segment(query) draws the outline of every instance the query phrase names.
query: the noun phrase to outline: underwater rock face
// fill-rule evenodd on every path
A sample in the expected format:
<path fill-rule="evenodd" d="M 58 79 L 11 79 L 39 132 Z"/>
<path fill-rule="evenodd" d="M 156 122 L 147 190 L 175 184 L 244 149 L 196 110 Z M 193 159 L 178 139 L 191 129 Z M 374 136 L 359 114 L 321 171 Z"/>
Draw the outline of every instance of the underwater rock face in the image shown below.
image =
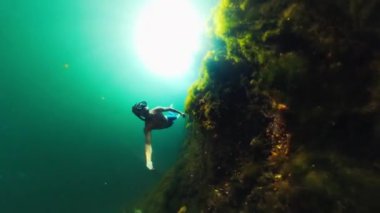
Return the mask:
<path fill-rule="evenodd" d="M 375 0 L 317 0 L 268 0 L 221 0 L 213 16 L 211 39 L 214 45 L 204 58 L 200 79 L 191 87 L 186 102 L 186 110 L 189 115 L 188 127 L 189 133 L 181 159 L 173 169 L 141 204 L 143 212 L 174 212 L 186 205 L 186 212 L 380 212 L 380 205 L 377 199 L 380 195 L 380 160 L 378 151 L 380 147 L 380 29 L 380 2 Z"/>

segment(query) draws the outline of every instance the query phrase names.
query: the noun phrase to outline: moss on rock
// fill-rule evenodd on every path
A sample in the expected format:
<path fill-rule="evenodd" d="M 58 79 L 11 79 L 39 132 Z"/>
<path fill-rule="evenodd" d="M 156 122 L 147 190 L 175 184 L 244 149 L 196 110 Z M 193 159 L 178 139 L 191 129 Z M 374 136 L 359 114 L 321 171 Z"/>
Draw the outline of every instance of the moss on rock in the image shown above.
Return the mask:
<path fill-rule="evenodd" d="M 200 77 L 190 89 L 186 102 L 186 110 L 189 115 L 188 125 L 189 135 L 185 145 L 183 157 L 157 188 L 142 203 L 143 212 L 175 212 L 183 206 L 190 212 L 379 212 L 380 206 L 376 199 L 380 194 L 380 160 L 378 151 L 380 147 L 380 86 L 380 14 L 380 2 L 375 0 L 352 0 L 348 1 L 306 0 L 263 1 L 259 0 L 221 0 L 213 18 L 211 35 L 214 45 L 204 58 Z"/>

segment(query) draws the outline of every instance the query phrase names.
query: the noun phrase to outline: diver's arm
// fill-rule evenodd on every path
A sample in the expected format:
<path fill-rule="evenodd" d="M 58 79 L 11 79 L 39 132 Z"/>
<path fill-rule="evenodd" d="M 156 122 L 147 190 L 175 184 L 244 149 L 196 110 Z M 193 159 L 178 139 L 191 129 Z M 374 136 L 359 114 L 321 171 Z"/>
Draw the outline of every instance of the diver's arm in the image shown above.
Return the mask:
<path fill-rule="evenodd" d="M 183 113 L 171 107 L 157 107 L 152 110 L 155 110 L 161 112 L 163 112 L 168 111 L 177 113 L 184 117 L 185 115 L 185 113 Z"/>
<path fill-rule="evenodd" d="M 185 113 L 179 111 L 173 108 L 169 107 L 167 107 L 165 111 L 169 111 L 174 112 L 179 114 L 183 117 L 185 117 Z"/>
<path fill-rule="evenodd" d="M 149 170 L 153 170 L 153 164 L 151 158 L 152 160 L 152 154 L 151 137 L 151 130 L 147 128 L 144 129 L 145 139 L 145 149 L 146 165 Z"/>

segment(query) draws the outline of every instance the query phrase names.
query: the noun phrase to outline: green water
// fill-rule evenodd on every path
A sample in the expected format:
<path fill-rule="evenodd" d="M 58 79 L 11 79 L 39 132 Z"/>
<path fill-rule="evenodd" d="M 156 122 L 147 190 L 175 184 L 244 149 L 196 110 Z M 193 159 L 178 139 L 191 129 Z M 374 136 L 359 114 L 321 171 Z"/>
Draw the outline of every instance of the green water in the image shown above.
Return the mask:
<path fill-rule="evenodd" d="M 194 63 L 193 72 L 188 78 L 172 83 L 151 77 L 136 57 L 133 49 L 132 36 L 133 22 L 142 1 L 59 0 L 55 1 L 42 0 L 38 1 L 2 0 L 0 4 L 0 196 L 0 212 L 5 213 L 31 212 L 40 213 L 74 213 L 78 212 L 105 213 L 120 212 L 124 206 L 128 206 L 150 189 L 173 164 L 177 158 L 185 133 L 185 122 L 182 118 L 171 128 L 153 133 L 154 162 L 158 172 L 152 173 L 145 168 L 142 123 L 131 112 L 131 105 L 140 100 L 147 100 L 150 106 L 174 104 L 177 109 L 182 110 L 188 86 L 196 79 L 201 53 Z M 207 12 L 215 1 L 201 4 L 203 12 Z"/>

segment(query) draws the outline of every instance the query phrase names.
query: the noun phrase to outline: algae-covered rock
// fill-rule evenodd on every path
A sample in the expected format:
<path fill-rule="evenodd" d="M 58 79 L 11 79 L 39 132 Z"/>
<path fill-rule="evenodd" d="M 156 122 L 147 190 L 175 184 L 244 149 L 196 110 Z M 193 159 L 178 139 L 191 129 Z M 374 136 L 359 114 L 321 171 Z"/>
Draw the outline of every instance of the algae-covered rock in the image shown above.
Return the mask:
<path fill-rule="evenodd" d="M 380 97 L 380 12 L 380 2 L 375 0 L 283 0 L 221 0 L 211 22 L 211 39 L 214 44 L 204 58 L 200 77 L 192 86 L 186 99 L 186 110 L 189 115 L 188 126 L 189 135 L 185 143 L 183 157 L 173 169 L 140 205 L 144 212 L 175 212 L 185 206 L 187 212 L 380 212 L 380 205 L 376 198 L 380 196 Z"/>

